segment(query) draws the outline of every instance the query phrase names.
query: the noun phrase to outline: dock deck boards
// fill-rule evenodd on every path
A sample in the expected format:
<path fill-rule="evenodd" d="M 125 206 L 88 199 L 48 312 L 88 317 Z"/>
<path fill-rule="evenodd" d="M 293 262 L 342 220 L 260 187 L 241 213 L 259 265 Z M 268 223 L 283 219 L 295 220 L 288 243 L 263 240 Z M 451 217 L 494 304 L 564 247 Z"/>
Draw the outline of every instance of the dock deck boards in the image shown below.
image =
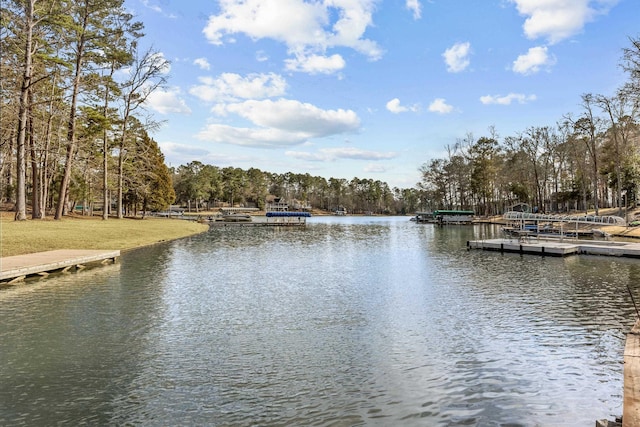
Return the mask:
<path fill-rule="evenodd" d="M 640 322 L 636 322 L 630 333 L 627 335 L 624 352 L 624 375 L 623 414 L 623 427 L 631 427 L 640 425 Z"/>
<path fill-rule="evenodd" d="M 271 218 L 264 216 L 252 216 L 251 221 L 223 221 L 219 220 L 209 221 L 210 226 L 220 227 L 231 226 L 252 227 L 271 226 L 274 227 L 291 227 L 306 226 L 306 217 L 271 217 Z"/>
<path fill-rule="evenodd" d="M 486 240 L 481 240 L 469 241 L 467 245 L 469 249 L 479 249 L 492 251 L 507 252 L 526 254 L 533 254 L 547 256 L 564 256 L 581 254 L 592 255 L 617 256 L 623 257 L 640 258 L 640 243 L 617 242 L 609 241 L 565 240 L 527 239 L 522 240 L 516 239 L 490 239 Z"/>
<path fill-rule="evenodd" d="M 120 250 L 84 250 L 64 249 L 28 254 L 0 258 L 0 281 L 11 281 L 38 274 L 44 274 L 70 267 L 75 267 L 90 263 L 117 259 L 120 255 Z"/>

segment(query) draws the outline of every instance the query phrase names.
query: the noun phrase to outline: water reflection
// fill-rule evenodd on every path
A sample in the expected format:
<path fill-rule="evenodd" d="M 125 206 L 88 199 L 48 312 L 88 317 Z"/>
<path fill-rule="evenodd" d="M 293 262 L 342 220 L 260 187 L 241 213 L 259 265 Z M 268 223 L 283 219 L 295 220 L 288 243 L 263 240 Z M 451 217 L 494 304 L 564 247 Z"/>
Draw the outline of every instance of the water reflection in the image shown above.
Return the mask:
<path fill-rule="evenodd" d="M 403 218 L 331 218 L 312 218 L 305 229 L 213 228 L 206 234 L 125 254 L 120 265 L 0 291 L 0 361 L 0 424 L 23 425 L 53 424 L 238 425 L 461 425 L 558 426 L 590 425 L 597 419 L 621 414 L 623 334 L 633 322 L 633 309 L 626 286 L 638 292 L 640 262 L 596 257 L 546 258 L 466 250 L 465 240 L 488 237 L 497 230 L 489 226 L 443 227 L 413 224 Z"/>

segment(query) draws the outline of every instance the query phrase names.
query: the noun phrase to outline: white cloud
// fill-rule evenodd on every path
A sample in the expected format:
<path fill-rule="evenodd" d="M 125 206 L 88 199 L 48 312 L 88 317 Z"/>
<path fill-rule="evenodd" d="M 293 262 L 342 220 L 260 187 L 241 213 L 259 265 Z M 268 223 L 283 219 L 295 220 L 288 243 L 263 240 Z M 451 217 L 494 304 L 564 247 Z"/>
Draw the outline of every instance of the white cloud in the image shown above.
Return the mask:
<path fill-rule="evenodd" d="M 260 51 L 256 52 L 256 60 L 259 62 L 264 62 L 268 60 L 269 60 L 269 58 L 268 54 L 264 51 L 262 50 L 258 50 Z"/>
<path fill-rule="evenodd" d="M 192 87 L 189 92 L 200 99 L 209 102 L 217 102 L 236 101 L 240 99 L 261 99 L 271 97 L 281 96 L 285 94 L 287 85 L 285 79 L 281 76 L 273 73 L 265 74 L 250 74 L 244 77 L 234 73 L 224 73 L 216 78 L 204 77 L 198 78 L 201 84 Z"/>
<path fill-rule="evenodd" d="M 141 65 L 145 71 L 149 71 L 149 67 L 157 68 L 160 74 L 164 75 L 168 75 L 171 71 L 171 62 L 166 59 L 163 52 L 152 53 L 145 62 L 139 62 L 139 65 Z M 131 77 L 134 70 L 132 67 L 127 67 L 120 70 L 119 69 L 119 73 Z"/>
<path fill-rule="evenodd" d="M 447 114 L 453 111 L 453 106 L 447 104 L 445 99 L 441 98 L 437 98 L 430 104 L 428 110 L 431 112 L 433 112 L 441 114 Z"/>
<path fill-rule="evenodd" d="M 397 114 L 410 111 L 415 112 L 419 109 L 417 105 L 413 105 L 408 107 L 400 105 L 400 100 L 397 98 L 395 98 L 387 102 L 386 106 L 387 110 L 395 114 Z"/>
<path fill-rule="evenodd" d="M 209 153 L 208 150 L 202 148 L 179 143 L 169 142 L 162 142 L 157 144 L 163 153 L 168 156 L 179 157 L 186 156 L 190 158 L 201 157 Z"/>
<path fill-rule="evenodd" d="M 457 43 L 445 51 L 442 55 L 444 58 L 447 66 L 447 70 L 455 73 L 460 72 L 467 68 L 470 63 L 469 56 L 471 52 L 471 47 L 469 42 L 465 42 L 463 43 Z"/>
<path fill-rule="evenodd" d="M 346 147 L 342 148 L 327 148 L 321 149 L 314 153 L 295 151 L 289 151 L 285 152 L 285 155 L 302 160 L 313 161 L 334 161 L 340 159 L 363 160 L 385 160 L 397 157 L 397 153 L 393 152 L 379 152 L 359 149 L 351 147 Z"/>
<path fill-rule="evenodd" d="M 325 35 L 322 26 L 328 19 L 325 6 L 320 3 L 313 4 L 298 0 L 249 0 L 245 1 L 233 0 L 220 0 L 220 14 L 210 16 L 208 22 L 203 31 L 207 39 L 213 44 L 222 45 L 224 34 L 234 34 L 243 33 L 254 39 L 270 38 L 286 43 L 290 46 L 312 44 L 315 38 L 314 33 L 319 32 L 324 39 Z"/>
<path fill-rule="evenodd" d="M 160 6 L 156 5 L 150 3 L 149 0 L 142 0 L 141 3 L 146 7 L 156 12 L 161 13 L 162 13 L 162 8 L 161 10 Z"/>
<path fill-rule="evenodd" d="M 364 171 L 364 172 L 371 173 L 382 173 L 387 172 L 387 168 L 383 165 L 370 163 L 365 166 Z"/>
<path fill-rule="evenodd" d="M 606 14 L 619 0 L 564 0 L 560 1 L 548 0 L 512 0 L 520 14 L 528 17 L 523 26 L 525 34 L 529 39 L 546 38 L 551 45 L 581 32 L 586 23 L 593 21 L 598 15 Z"/>
<path fill-rule="evenodd" d="M 506 96 L 496 95 L 488 95 L 480 97 L 481 103 L 487 105 L 492 104 L 505 105 L 509 105 L 514 101 L 520 104 L 524 104 L 530 101 L 533 101 L 537 99 L 536 95 L 529 95 L 510 93 Z"/>
<path fill-rule="evenodd" d="M 316 74 L 320 73 L 325 74 L 331 74 L 344 68 L 345 66 L 345 62 L 341 55 L 335 54 L 329 57 L 320 55 L 298 56 L 294 59 L 289 59 L 285 60 L 286 70 L 304 72 L 311 74 Z"/>
<path fill-rule="evenodd" d="M 277 101 L 267 100 L 251 100 L 243 102 L 217 106 L 217 113 L 235 114 L 251 122 L 255 127 L 236 127 L 219 124 L 211 124 L 196 135 L 200 139 L 215 142 L 220 142 L 238 145 L 262 147 L 287 146 L 303 144 L 312 138 L 318 138 L 345 133 L 354 132 L 360 127 L 360 121 L 355 112 L 348 110 L 323 110 L 313 105 L 293 100 L 281 99 Z"/>
<path fill-rule="evenodd" d="M 421 5 L 419 1 L 420 0 L 406 0 L 406 8 L 413 12 L 413 16 L 416 20 L 421 18 Z"/>
<path fill-rule="evenodd" d="M 209 124 L 203 130 L 196 134 L 196 138 L 206 141 L 218 143 L 224 143 L 241 146 L 262 147 L 272 147 L 296 145 L 303 143 L 307 140 L 307 135 L 287 132 L 278 129 L 268 128 L 244 128 L 218 124 Z"/>
<path fill-rule="evenodd" d="M 335 110 L 324 110 L 310 104 L 293 100 L 281 99 L 277 101 L 266 100 L 260 101 L 250 100 L 242 103 L 230 104 L 225 107 L 227 111 L 238 115 L 251 121 L 258 126 L 272 127 L 293 132 L 303 133 L 310 138 L 355 131 L 360 126 L 360 122 L 355 112 L 341 109 Z"/>
<path fill-rule="evenodd" d="M 210 65 L 206 58 L 202 57 L 203 58 L 199 58 L 195 59 L 193 63 L 199 67 L 204 70 L 210 70 Z"/>
<path fill-rule="evenodd" d="M 191 110 L 180 96 L 181 92 L 179 88 L 171 88 L 167 90 L 157 89 L 150 94 L 145 101 L 145 105 L 161 114 L 179 113 L 180 114 L 190 114 Z"/>
<path fill-rule="evenodd" d="M 286 44 L 290 54 L 297 58 L 292 65 L 305 62 L 304 58 L 327 57 L 326 50 L 337 47 L 345 47 L 353 49 L 367 56 L 372 60 L 378 60 L 382 55 L 382 51 L 374 41 L 364 38 L 365 31 L 372 25 L 372 17 L 376 0 L 326 0 L 310 2 L 302 0 L 220 0 L 220 14 L 210 16 L 207 25 L 203 31 L 206 37 L 212 44 L 222 45 L 226 35 L 243 34 L 254 40 L 269 38 Z M 314 67 L 295 66 L 295 71 L 318 72 Z M 323 68 L 327 73 L 331 68 Z"/>
<path fill-rule="evenodd" d="M 541 67 L 550 67 L 556 63 L 556 60 L 554 56 L 548 54 L 548 48 L 545 46 L 537 46 L 529 49 L 527 53 L 519 56 L 513 63 L 512 70 L 517 73 L 527 75 L 536 73 L 540 71 Z"/>
<path fill-rule="evenodd" d="M 184 165 L 197 159 L 206 164 L 214 164 L 219 166 L 228 165 L 237 165 L 241 162 L 251 161 L 252 164 L 256 161 L 248 156 L 236 155 L 230 156 L 230 155 L 217 152 L 213 152 L 207 149 L 187 144 L 177 143 L 170 141 L 166 141 L 157 143 L 165 157 L 165 162 L 170 166 Z"/>
<path fill-rule="evenodd" d="M 152 3 L 148 0 L 141 0 L 141 2 L 144 6 L 153 11 L 161 14 L 166 17 L 173 19 L 177 18 L 177 15 L 171 13 L 167 13 L 163 11 L 163 9 L 159 6 L 155 4 L 150 4 Z"/>

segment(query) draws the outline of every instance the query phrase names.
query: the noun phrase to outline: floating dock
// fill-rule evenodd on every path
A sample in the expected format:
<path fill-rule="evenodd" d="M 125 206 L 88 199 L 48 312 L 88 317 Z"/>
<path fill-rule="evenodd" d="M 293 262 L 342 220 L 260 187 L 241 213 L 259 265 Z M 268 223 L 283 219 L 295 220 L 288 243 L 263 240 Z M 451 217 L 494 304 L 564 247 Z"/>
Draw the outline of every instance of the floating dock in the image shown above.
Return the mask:
<path fill-rule="evenodd" d="M 279 227 L 302 226 L 306 226 L 306 219 L 312 215 L 306 212 L 267 212 L 265 216 L 233 215 L 229 215 L 209 218 L 208 221 L 211 226 L 236 226 L 249 227 L 272 226 Z"/>
<path fill-rule="evenodd" d="M 483 250 L 536 255 L 561 257 L 580 254 L 612 256 L 636 258 L 640 258 L 640 243 L 634 243 L 607 241 L 573 240 L 564 239 L 517 239 L 495 239 L 468 241 L 466 246 L 470 249 L 479 249 Z"/>
<path fill-rule="evenodd" d="M 46 276 L 54 272 L 64 272 L 74 269 L 78 270 L 84 268 L 87 264 L 115 262 L 120 255 L 120 250 L 72 250 L 64 249 L 21 255 L 0 258 L 0 283 L 9 284 L 24 280 L 30 276 Z"/>

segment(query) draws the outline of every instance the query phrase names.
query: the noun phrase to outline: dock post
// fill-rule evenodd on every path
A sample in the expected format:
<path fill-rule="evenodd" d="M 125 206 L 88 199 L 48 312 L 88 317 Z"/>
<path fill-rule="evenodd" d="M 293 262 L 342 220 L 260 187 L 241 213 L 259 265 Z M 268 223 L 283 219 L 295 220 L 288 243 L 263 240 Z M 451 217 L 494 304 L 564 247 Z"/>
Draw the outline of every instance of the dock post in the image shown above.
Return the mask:
<path fill-rule="evenodd" d="M 637 321 L 631 330 L 627 335 L 624 351 L 623 390 L 623 412 L 622 427 L 630 427 L 640 425 L 640 321 Z"/>
<path fill-rule="evenodd" d="M 7 284 L 11 285 L 16 283 L 21 282 L 25 280 L 26 276 L 22 275 L 20 276 L 18 276 L 9 281 Z"/>

